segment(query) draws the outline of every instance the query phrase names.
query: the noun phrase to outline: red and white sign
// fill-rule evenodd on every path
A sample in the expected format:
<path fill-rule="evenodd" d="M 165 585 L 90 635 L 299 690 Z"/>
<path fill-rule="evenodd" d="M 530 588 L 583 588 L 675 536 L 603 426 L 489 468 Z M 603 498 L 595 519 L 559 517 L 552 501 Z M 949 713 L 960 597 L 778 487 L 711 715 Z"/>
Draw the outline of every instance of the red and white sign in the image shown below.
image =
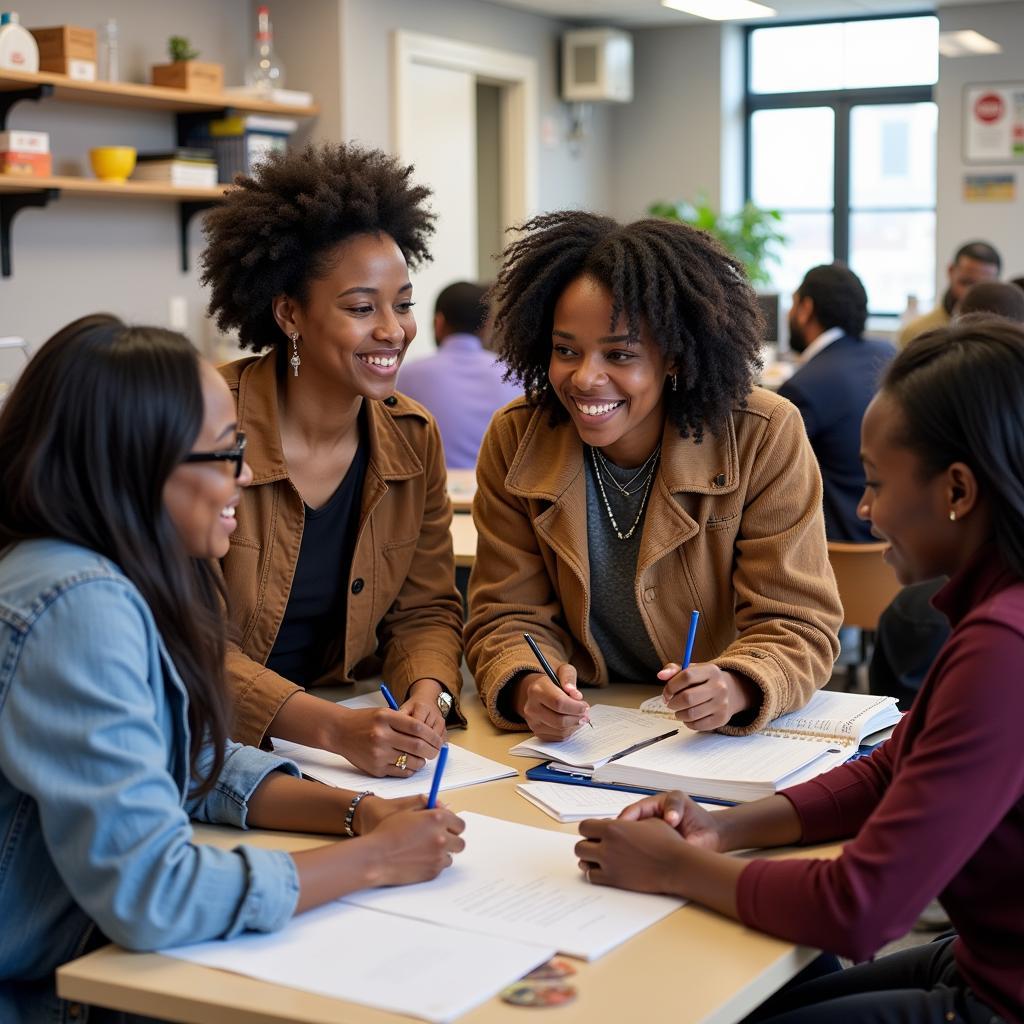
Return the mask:
<path fill-rule="evenodd" d="M 965 87 L 963 106 L 964 157 L 967 162 L 990 163 L 1024 162 L 1024 82 L 970 85 Z"/>
<path fill-rule="evenodd" d="M 976 118 L 983 123 L 990 124 L 997 122 L 1005 115 L 1006 105 L 1001 95 L 994 92 L 986 92 L 978 97 L 974 102 L 974 113 Z"/>

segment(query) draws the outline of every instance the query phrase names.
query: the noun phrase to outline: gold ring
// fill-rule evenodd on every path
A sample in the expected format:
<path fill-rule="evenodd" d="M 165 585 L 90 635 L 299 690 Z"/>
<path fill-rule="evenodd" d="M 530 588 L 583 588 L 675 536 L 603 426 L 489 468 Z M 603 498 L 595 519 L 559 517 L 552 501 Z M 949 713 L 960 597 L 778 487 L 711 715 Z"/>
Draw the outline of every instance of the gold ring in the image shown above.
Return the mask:
<path fill-rule="evenodd" d="M 394 763 L 395 767 L 401 770 L 406 770 L 408 766 L 408 754 L 403 752 L 398 757 Z"/>

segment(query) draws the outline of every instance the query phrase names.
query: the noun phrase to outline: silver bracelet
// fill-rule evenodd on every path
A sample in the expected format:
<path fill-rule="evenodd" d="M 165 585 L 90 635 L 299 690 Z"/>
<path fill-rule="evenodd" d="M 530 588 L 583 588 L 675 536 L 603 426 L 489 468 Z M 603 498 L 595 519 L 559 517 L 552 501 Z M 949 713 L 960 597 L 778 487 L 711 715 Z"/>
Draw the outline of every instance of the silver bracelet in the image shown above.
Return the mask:
<path fill-rule="evenodd" d="M 358 805 L 365 797 L 373 795 L 371 791 L 362 791 L 353 798 L 348 806 L 345 816 L 344 823 L 344 836 L 356 838 L 357 834 L 353 828 L 354 818 Z"/>

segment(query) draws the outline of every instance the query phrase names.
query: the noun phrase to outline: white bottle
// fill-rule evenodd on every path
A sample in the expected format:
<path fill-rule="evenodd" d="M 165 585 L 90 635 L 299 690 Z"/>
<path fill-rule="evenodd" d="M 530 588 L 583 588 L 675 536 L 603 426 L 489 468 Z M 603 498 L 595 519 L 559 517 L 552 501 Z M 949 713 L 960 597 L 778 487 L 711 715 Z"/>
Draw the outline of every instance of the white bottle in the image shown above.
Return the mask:
<path fill-rule="evenodd" d="M 116 19 L 110 18 L 100 29 L 98 34 L 100 39 L 99 54 L 99 79 L 107 81 L 118 81 L 119 77 L 118 27 Z"/>
<path fill-rule="evenodd" d="M 24 72 L 39 72 L 39 56 L 37 43 L 31 33 L 21 26 L 17 12 L 11 12 L 5 16 L 7 21 L 0 27 L 0 68 Z"/>

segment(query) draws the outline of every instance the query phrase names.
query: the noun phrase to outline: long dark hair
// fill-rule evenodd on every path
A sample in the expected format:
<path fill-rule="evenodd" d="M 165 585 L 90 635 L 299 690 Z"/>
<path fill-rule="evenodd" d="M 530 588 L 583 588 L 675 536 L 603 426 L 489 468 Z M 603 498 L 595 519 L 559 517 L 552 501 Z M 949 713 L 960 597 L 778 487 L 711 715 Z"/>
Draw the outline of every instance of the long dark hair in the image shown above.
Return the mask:
<path fill-rule="evenodd" d="M 991 503 L 995 540 L 1006 566 L 1024 579 L 1024 329 L 1002 318 L 974 315 L 960 324 L 931 331 L 917 338 L 893 360 L 883 380 L 881 389 L 895 399 L 904 414 L 904 434 L 897 439 L 917 454 L 928 477 L 940 472 L 956 461 L 968 464 Z"/>
<path fill-rule="evenodd" d="M 163 504 L 166 479 L 189 451 L 202 426 L 204 410 L 197 353 L 183 335 L 153 327 L 128 327 L 112 315 L 98 314 L 79 319 L 56 333 L 35 355 L 12 390 L 0 415 L 0 549 L 27 538 L 55 537 L 91 549 L 111 560 L 142 593 L 189 697 L 190 761 L 197 794 L 209 791 L 220 772 L 230 712 L 224 682 L 224 632 L 220 588 L 208 564 L 188 556 Z M 199 780 L 196 769 L 200 748 L 209 740 L 216 750 L 210 775 Z"/>
<path fill-rule="evenodd" d="M 529 397 L 550 412 L 555 423 L 568 417 L 548 381 L 553 315 L 559 297 L 573 280 L 587 274 L 608 289 L 613 299 L 612 325 L 624 314 L 630 335 L 639 338 L 641 321 L 645 321 L 655 341 L 677 370 L 678 390 L 665 389 L 666 414 L 682 435 L 701 442 L 705 431 L 720 431 L 736 406 L 744 406 L 759 367 L 764 325 L 755 295 L 740 264 L 707 233 L 667 220 L 646 219 L 623 225 L 610 218 L 583 211 L 562 211 L 540 215 L 517 228 L 522 234 L 503 251 L 503 264 L 490 293 L 495 308 L 494 345 L 508 366 L 511 377 L 521 382 Z"/>

